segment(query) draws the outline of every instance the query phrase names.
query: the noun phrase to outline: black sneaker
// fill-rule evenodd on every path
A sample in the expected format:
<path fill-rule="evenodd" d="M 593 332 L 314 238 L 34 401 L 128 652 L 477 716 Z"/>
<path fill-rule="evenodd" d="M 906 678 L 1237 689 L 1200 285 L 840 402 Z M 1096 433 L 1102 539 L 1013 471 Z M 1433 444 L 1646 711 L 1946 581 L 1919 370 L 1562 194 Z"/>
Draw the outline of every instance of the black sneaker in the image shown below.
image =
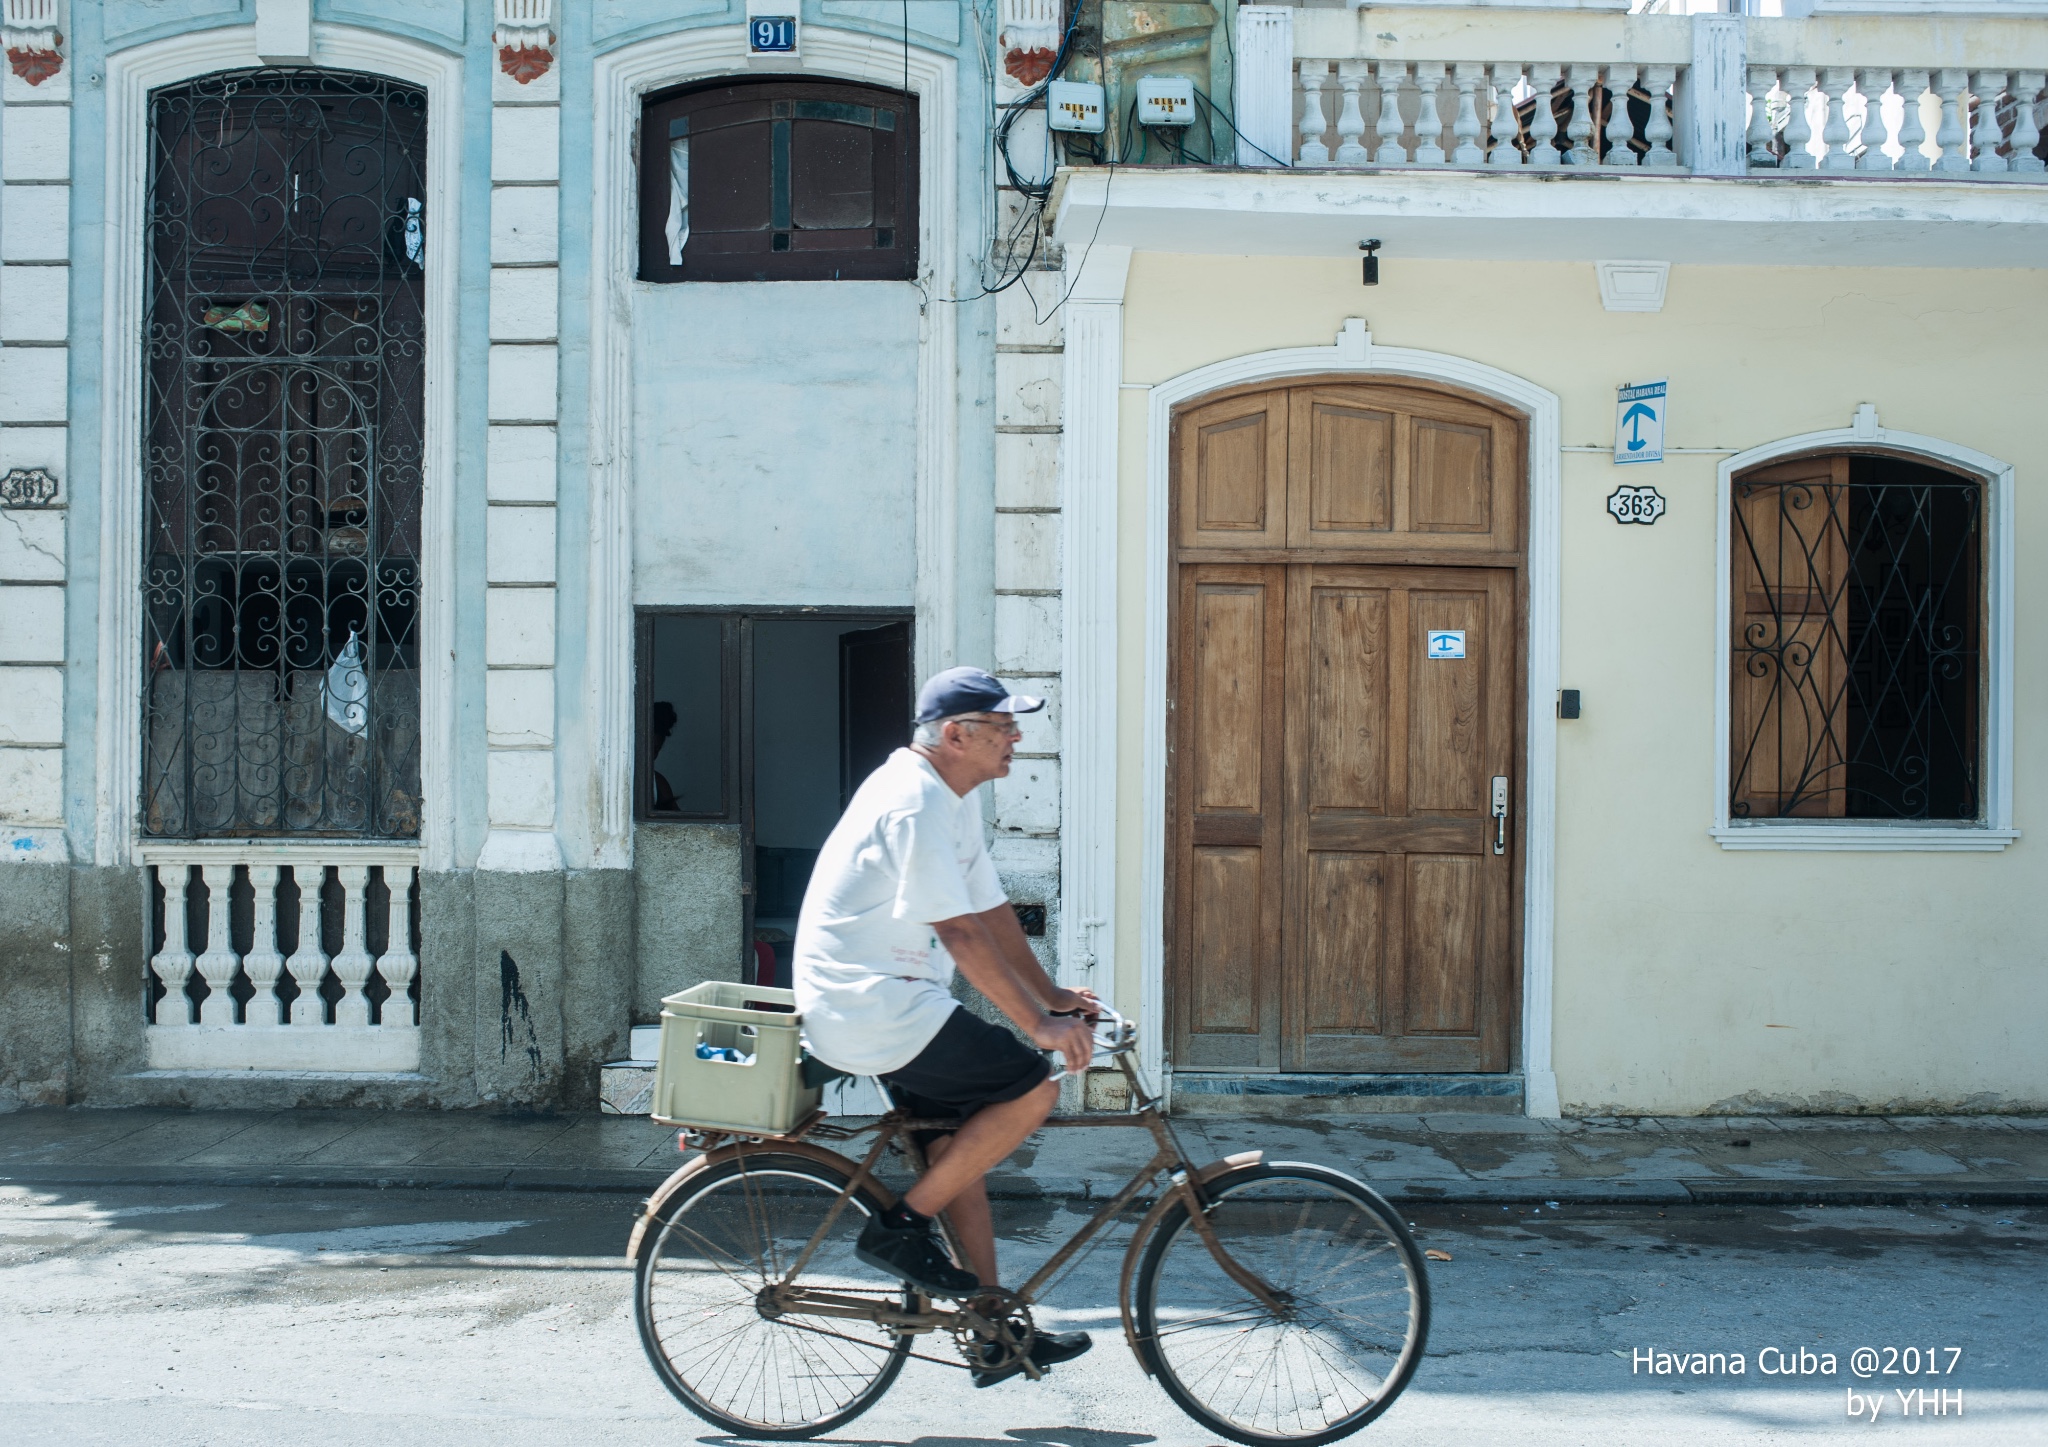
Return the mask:
<path fill-rule="evenodd" d="M 867 1221 L 856 1245 L 856 1257 L 865 1264 L 900 1279 L 928 1295 L 957 1298 L 979 1291 L 981 1284 L 977 1276 L 954 1265 L 928 1225 L 893 1230 L 878 1214 Z"/>
<path fill-rule="evenodd" d="M 1087 1332 L 1068 1333 L 1039 1333 L 1035 1335 L 1028 1354 L 1034 1365 L 1043 1370 L 1081 1356 L 1092 1348 L 1092 1339 Z M 975 1388 L 986 1388 L 1023 1372 L 1022 1362 L 1014 1362 L 1004 1368 L 976 1368 L 970 1371 Z M 1000 1358 L 1003 1350 L 991 1342 L 978 1348 L 984 1360 Z"/>

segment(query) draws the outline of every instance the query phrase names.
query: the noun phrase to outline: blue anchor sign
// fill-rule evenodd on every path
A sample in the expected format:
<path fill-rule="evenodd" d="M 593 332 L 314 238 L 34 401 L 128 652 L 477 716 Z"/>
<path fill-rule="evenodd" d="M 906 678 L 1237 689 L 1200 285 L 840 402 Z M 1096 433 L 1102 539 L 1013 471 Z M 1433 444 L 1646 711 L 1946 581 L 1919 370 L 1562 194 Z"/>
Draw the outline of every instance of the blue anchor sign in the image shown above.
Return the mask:
<path fill-rule="evenodd" d="M 1668 387 L 1668 378 L 1651 382 L 1626 385 L 1618 389 L 1614 459 L 1615 464 L 1653 463 L 1663 461 Z"/>

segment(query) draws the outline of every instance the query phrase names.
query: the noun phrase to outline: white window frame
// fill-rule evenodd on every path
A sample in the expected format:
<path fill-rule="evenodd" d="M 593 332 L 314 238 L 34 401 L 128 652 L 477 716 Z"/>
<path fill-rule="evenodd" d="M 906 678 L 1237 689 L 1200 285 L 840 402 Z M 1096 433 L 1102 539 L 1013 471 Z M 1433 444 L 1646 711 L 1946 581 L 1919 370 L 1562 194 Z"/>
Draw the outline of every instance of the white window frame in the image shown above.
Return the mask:
<path fill-rule="evenodd" d="M 1718 477 L 1713 824 L 1709 832 L 1724 850 L 1871 851 L 2000 851 L 2021 836 L 2012 823 L 2012 773 L 2014 636 L 2014 473 L 2011 465 L 1975 450 L 1935 438 L 1880 427 L 1873 405 L 1861 406 L 1850 427 L 1791 436 L 1731 456 L 1720 464 Z M 1985 487 L 1983 556 L 1985 569 L 1984 724 L 1980 746 L 1983 765 L 1983 816 L 1976 822 L 1737 820 L 1730 816 L 1732 619 L 1733 491 L 1735 476 L 1766 464 L 1810 454 L 1844 452 L 1927 462 L 1977 477 Z"/>

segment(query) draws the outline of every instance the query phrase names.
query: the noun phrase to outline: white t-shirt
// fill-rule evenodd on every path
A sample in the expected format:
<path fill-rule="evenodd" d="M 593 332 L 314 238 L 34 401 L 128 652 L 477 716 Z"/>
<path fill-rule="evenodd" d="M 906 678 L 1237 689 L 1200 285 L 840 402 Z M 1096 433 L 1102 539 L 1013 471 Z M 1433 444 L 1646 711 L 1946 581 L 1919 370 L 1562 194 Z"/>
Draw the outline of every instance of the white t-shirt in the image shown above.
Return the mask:
<path fill-rule="evenodd" d="M 954 964 L 931 927 L 935 922 L 993 909 L 1006 901 L 984 842 L 981 815 L 973 794 L 958 796 L 924 757 L 900 747 L 861 785 L 821 850 L 802 905 L 794 948 L 794 990 L 809 1047 L 820 1059 L 841 1070 L 870 1076 L 900 1069 L 920 1054 L 957 1006 L 949 990 Z"/>

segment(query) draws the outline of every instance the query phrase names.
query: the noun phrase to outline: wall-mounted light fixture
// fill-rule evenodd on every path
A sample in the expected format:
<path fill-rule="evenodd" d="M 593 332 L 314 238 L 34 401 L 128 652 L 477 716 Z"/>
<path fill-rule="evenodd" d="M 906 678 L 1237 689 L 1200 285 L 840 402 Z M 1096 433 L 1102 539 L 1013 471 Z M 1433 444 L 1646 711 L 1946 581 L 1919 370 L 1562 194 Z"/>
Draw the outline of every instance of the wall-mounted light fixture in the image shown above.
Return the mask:
<path fill-rule="evenodd" d="M 1374 286 L 1379 283 L 1379 261 L 1377 253 L 1383 242 L 1376 238 L 1359 242 L 1359 249 L 1366 254 L 1362 259 L 1362 285 Z"/>

